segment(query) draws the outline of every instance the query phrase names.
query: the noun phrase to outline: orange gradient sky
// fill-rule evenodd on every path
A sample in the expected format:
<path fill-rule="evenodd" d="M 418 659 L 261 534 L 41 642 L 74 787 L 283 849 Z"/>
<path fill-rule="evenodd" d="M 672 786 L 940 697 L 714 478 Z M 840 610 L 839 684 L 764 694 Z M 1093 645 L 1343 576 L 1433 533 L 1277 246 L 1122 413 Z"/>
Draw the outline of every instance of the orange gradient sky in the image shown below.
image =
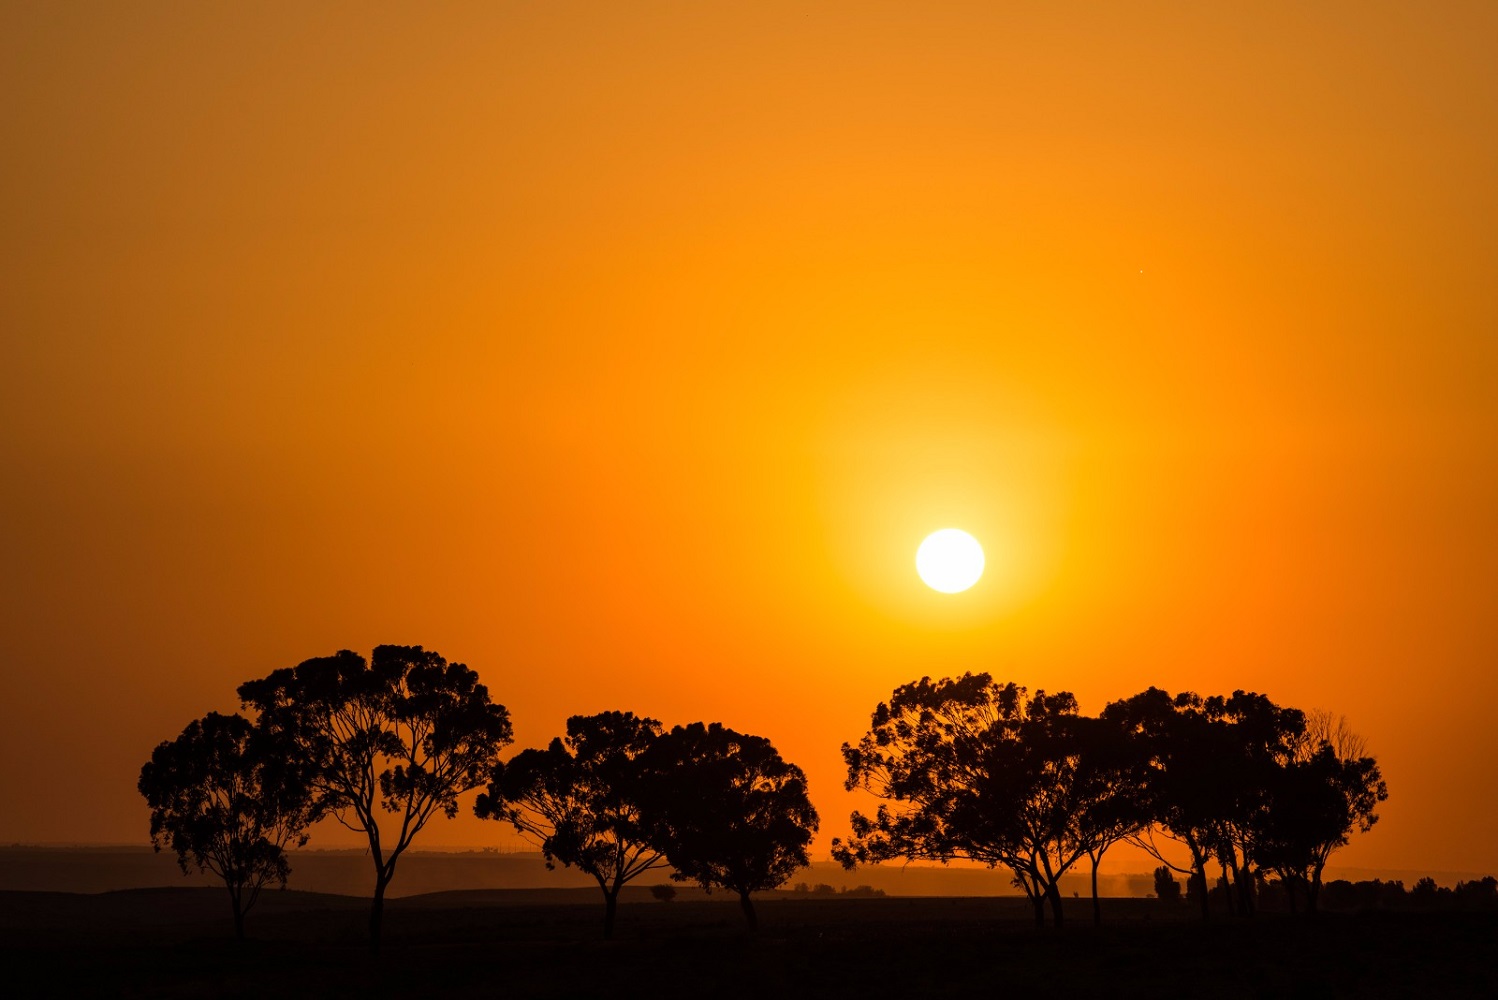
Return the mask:
<path fill-rule="evenodd" d="M 0 623 L 5 643 L 0 721 L 0 842 L 147 842 L 147 811 L 133 784 L 152 747 L 207 710 L 234 710 L 237 683 L 339 648 L 418 642 L 474 667 L 514 717 L 518 749 L 558 734 L 568 714 L 627 708 L 673 724 L 707 719 L 766 736 L 809 774 L 827 845 L 860 800 L 842 791 L 839 744 L 863 734 L 873 705 L 913 678 L 982 669 L 1033 688 L 1074 690 L 1086 712 L 1151 685 L 1213 693 L 1253 688 L 1285 704 L 1344 712 L 1381 760 L 1392 793 L 1379 825 L 1334 860 L 1363 867 L 1498 871 L 1498 680 L 1498 6 L 1361 3 L 5 4 L 0 10 Z M 952 524 L 983 540 L 989 571 L 972 592 L 941 596 L 915 577 L 913 551 L 926 532 Z M 511 835 L 468 816 L 432 825 L 416 846 L 497 844 Z M 313 846 L 355 842 L 321 827 Z"/>

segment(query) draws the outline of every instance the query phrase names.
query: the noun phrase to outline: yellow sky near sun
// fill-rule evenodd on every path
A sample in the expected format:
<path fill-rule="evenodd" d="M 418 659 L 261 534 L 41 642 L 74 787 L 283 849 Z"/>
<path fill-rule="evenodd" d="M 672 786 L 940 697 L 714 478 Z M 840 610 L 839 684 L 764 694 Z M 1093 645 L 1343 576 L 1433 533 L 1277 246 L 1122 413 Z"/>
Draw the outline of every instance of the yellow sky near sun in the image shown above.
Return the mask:
<path fill-rule="evenodd" d="M 1498 71 L 1489 57 L 1498 22 L 1491 4 L 833 4 L 457 4 L 7 7 L 0 14 L 0 213 L 0 542 L 7 698 L 0 702 L 0 783 L 8 793 L 0 841 L 145 841 L 134 775 L 153 745 L 208 709 L 229 710 L 239 681 L 338 648 L 417 642 L 474 665 L 515 717 L 519 745 L 543 743 L 570 713 L 629 708 L 674 723 L 708 718 L 767 736 L 809 772 L 827 837 L 847 822 L 838 750 L 897 683 L 971 668 L 1080 697 L 1086 711 L 1152 684 L 1209 691 L 1254 687 L 1285 703 L 1345 711 L 1382 759 L 1393 793 L 1377 830 L 1344 852 L 1348 864 L 1492 869 L 1495 807 L 1463 777 L 1498 763 L 1486 707 L 1493 699 L 1498 312 L 1490 285 L 1498 250 Z M 921 537 L 946 524 L 972 531 L 989 552 L 984 582 L 954 600 L 923 588 L 911 563 Z M 428 831 L 430 843 L 482 844 L 498 831 L 466 818 Z"/>

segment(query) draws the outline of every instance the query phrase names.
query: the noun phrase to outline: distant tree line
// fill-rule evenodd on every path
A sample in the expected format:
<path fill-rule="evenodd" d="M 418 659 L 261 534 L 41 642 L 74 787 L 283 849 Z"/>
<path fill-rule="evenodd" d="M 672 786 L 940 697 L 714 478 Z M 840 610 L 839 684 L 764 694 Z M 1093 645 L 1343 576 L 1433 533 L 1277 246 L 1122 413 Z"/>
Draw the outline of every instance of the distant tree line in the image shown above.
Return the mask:
<path fill-rule="evenodd" d="M 368 659 L 349 651 L 309 660 L 238 687 L 245 715 L 208 714 L 156 749 L 140 775 L 155 847 L 224 880 L 238 933 L 263 886 L 287 882 L 287 849 L 305 845 L 309 826 L 328 815 L 367 838 L 375 882 L 368 923 L 371 946 L 379 949 L 385 895 L 403 855 L 434 815 L 456 816 L 460 797 L 477 789 L 476 816 L 508 823 L 540 848 L 548 865 L 572 866 L 596 879 L 604 898 L 604 936 L 612 936 L 621 888 L 647 871 L 669 868 L 672 878 L 736 894 L 751 930 L 758 922 L 751 894 L 780 886 L 805 865 L 818 822 L 801 769 L 783 760 L 768 740 L 704 722 L 672 728 L 625 711 L 572 717 L 551 744 L 500 759 L 513 737 L 509 715 L 468 667 L 416 646 L 383 645 Z M 1006 868 L 1033 905 L 1036 922 L 1062 924 L 1061 878 L 1086 860 L 1091 870 L 1093 917 L 1100 921 L 1096 872 L 1106 852 L 1117 843 L 1136 844 L 1157 858 L 1156 896 L 1180 899 L 1179 873 L 1205 919 L 1214 904 L 1246 916 L 1262 906 L 1317 909 L 1326 859 L 1354 833 L 1371 829 L 1387 793 L 1378 765 L 1343 721 L 1276 705 L 1263 695 L 1239 691 L 1224 698 L 1148 689 L 1085 717 L 1071 694 L 1036 692 L 980 674 L 903 685 L 874 710 L 868 733 L 843 748 L 849 789 L 863 789 L 884 800 L 873 815 L 854 812 L 850 839 L 833 841 L 833 856 L 848 868 L 889 860 L 971 860 Z"/>
<path fill-rule="evenodd" d="M 798 882 L 791 890 L 793 894 L 827 898 L 841 896 L 855 898 L 879 898 L 887 895 L 885 891 L 868 885 L 860 885 L 850 889 L 846 886 L 836 887 L 826 883 L 819 883 L 813 886 L 805 882 Z"/>
<path fill-rule="evenodd" d="M 1345 911 L 1398 910 L 1498 910 L 1498 879 L 1487 877 L 1457 882 L 1454 888 L 1440 886 L 1430 877 L 1421 878 L 1408 890 L 1401 880 L 1329 881 L 1321 889 L 1322 908 Z M 1284 882 L 1263 872 L 1258 872 L 1255 891 L 1259 909 L 1268 912 L 1284 912 L 1292 909 L 1292 897 Z M 1167 866 L 1155 869 L 1155 896 L 1166 902 L 1179 905 L 1183 897 L 1181 884 Z M 1232 890 L 1226 879 L 1221 876 L 1207 894 L 1209 899 L 1221 905 L 1230 902 Z M 1190 895 L 1198 891 L 1193 883 Z"/>
<path fill-rule="evenodd" d="M 401 858 L 434 815 L 456 816 L 460 795 L 483 788 L 474 809 L 480 817 L 508 821 L 539 845 L 548 862 L 577 867 L 597 879 L 606 900 L 605 935 L 612 934 L 619 889 L 646 870 L 669 865 L 673 878 L 737 893 L 751 928 L 757 923 L 750 893 L 776 887 L 809 862 L 808 849 L 818 824 L 801 769 L 782 760 L 768 740 L 700 722 L 666 731 L 657 721 L 619 712 L 569 718 L 565 736 L 501 762 L 500 753 L 513 740 L 508 710 L 493 701 L 473 670 L 416 646 L 381 645 L 369 659 L 349 651 L 310 660 L 239 686 L 239 698 L 251 716 L 209 714 L 155 749 L 137 784 L 151 811 L 151 839 L 156 849 L 171 848 L 185 873 L 192 866 L 220 877 L 228 890 L 238 937 L 244 937 L 244 919 L 265 885 L 286 883 L 290 869 L 286 849 L 306 844 L 308 827 L 328 815 L 367 838 L 375 880 L 369 920 L 370 947 L 380 946 L 385 895 Z"/>

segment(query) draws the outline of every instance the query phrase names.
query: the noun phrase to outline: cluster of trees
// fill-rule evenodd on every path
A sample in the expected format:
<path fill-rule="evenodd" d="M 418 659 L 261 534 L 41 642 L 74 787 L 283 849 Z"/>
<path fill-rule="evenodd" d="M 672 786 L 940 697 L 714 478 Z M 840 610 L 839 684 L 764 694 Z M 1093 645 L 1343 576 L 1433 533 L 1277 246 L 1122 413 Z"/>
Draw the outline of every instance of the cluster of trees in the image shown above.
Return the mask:
<path fill-rule="evenodd" d="M 252 717 L 213 713 L 189 724 L 177 738 L 160 744 L 142 769 L 138 787 L 150 806 L 152 845 L 173 850 L 185 872 L 191 865 L 222 878 L 229 892 L 237 934 L 243 938 L 244 917 L 266 884 L 285 884 L 289 871 L 286 849 L 307 843 L 309 826 L 328 815 L 366 837 L 376 879 L 369 921 L 371 947 L 379 948 L 385 895 L 401 857 L 434 815 L 455 816 L 461 795 L 484 788 L 474 809 L 482 817 L 504 820 L 537 840 L 549 863 L 577 866 L 598 880 L 606 900 L 606 933 L 611 933 L 619 889 L 649 869 L 669 864 L 673 878 L 737 892 L 752 927 L 755 917 L 749 893 L 779 885 L 808 862 L 807 851 L 818 824 L 800 769 L 783 761 L 768 740 L 700 722 L 666 732 L 658 722 L 619 712 L 571 718 L 566 736 L 502 762 L 500 752 L 513 740 L 509 716 L 468 667 L 416 646 L 383 645 L 369 659 L 345 650 L 240 685 L 239 698 Z"/>
<path fill-rule="evenodd" d="M 151 810 L 152 843 L 175 851 L 181 865 L 215 873 L 228 887 L 238 934 L 262 887 L 287 881 L 287 849 L 305 844 L 309 826 L 327 815 L 367 838 L 375 878 L 369 925 L 371 945 L 379 947 L 384 899 L 401 857 L 434 815 L 456 816 L 461 796 L 477 789 L 476 815 L 509 823 L 539 846 L 549 865 L 573 866 L 595 878 L 605 899 L 604 936 L 612 936 L 620 890 L 651 869 L 737 894 L 751 929 L 757 923 L 751 893 L 779 886 L 804 865 L 818 822 L 801 769 L 784 761 L 767 739 L 700 722 L 673 728 L 624 711 L 572 717 L 552 743 L 500 760 L 513 735 L 509 717 L 470 668 L 418 647 L 384 645 L 367 659 L 347 650 L 272 673 L 237 689 L 248 716 L 209 714 L 155 749 L 138 782 Z M 876 708 L 863 739 L 843 746 L 849 789 L 863 788 L 884 800 L 874 815 L 852 814 L 852 838 L 833 841 L 833 856 L 847 867 L 890 860 L 970 860 L 1007 868 L 1034 906 L 1036 923 L 1062 923 L 1061 878 L 1086 858 L 1091 865 L 1093 916 L 1098 921 L 1097 869 L 1106 852 L 1120 841 L 1139 845 L 1158 859 L 1157 895 L 1180 894 L 1172 872 L 1188 876 L 1187 894 L 1209 915 L 1208 865 L 1220 866 L 1220 893 L 1236 913 L 1251 915 L 1271 873 L 1290 908 L 1317 906 L 1325 861 L 1355 831 L 1371 829 L 1387 791 L 1377 763 L 1345 722 L 1276 705 L 1264 696 L 1240 691 L 1224 698 L 1150 689 L 1084 717 L 1071 693 L 1035 692 L 981 674 L 904 685 Z"/>
<path fill-rule="evenodd" d="M 1096 717 L 1083 716 L 1069 692 L 1028 694 L 1022 686 L 998 683 L 985 673 L 903 685 L 873 712 L 870 729 L 858 743 L 843 745 L 848 789 L 862 788 L 885 800 L 874 815 L 853 814 L 851 839 L 834 841 L 833 856 L 847 867 L 893 859 L 947 861 L 960 858 L 1008 868 L 1033 905 L 1037 923 L 1044 923 L 1047 904 L 1055 924 L 1063 922 L 1059 879 L 1085 858 L 1091 864 L 1093 916 L 1098 921 L 1097 866 L 1113 844 L 1128 842 L 1148 850 L 1163 866 L 1186 875 L 1208 916 L 1208 865 L 1219 864 L 1233 911 L 1247 916 L 1255 910 L 1255 887 L 1262 872 L 1277 875 L 1291 905 L 1316 909 L 1326 859 L 1357 830 L 1370 830 L 1388 793 L 1376 762 L 1341 720 L 1278 706 L 1262 695 L 1239 691 L 1226 698 L 1152 689 L 1110 704 Z M 1187 864 L 1174 863 L 1170 842 L 1183 849 Z"/>
<path fill-rule="evenodd" d="M 736 893 L 751 929 L 758 925 L 751 893 L 776 887 L 809 863 L 808 850 L 818 824 L 801 769 L 784 761 L 767 739 L 735 732 L 719 724 L 694 723 L 665 732 L 659 722 L 623 711 L 569 718 L 566 733 L 542 749 L 529 749 L 495 768 L 493 778 L 474 806 L 477 816 L 507 821 L 539 844 L 548 863 L 574 867 L 596 879 L 605 898 L 604 937 L 612 937 L 618 896 L 625 884 L 654 867 L 670 867 L 673 879 L 694 881 L 706 889 L 720 888 Z"/>

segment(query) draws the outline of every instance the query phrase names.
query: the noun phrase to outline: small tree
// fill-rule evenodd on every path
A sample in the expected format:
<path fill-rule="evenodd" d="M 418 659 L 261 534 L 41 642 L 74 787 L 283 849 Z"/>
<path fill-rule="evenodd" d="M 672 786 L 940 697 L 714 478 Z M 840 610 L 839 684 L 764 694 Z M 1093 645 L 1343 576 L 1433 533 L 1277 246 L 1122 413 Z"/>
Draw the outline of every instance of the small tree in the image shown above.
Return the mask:
<path fill-rule="evenodd" d="M 1179 902 L 1181 897 L 1181 886 L 1168 865 L 1161 865 L 1154 870 L 1154 889 L 1156 897 L 1163 901 L 1174 904 Z"/>
<path fill-rule="evenodd" d="M 671 902 L 676 897 L 677 893 L 675 888 L 668 884 L 662 883 L 650 886 L 651 895 L 655 899 L 662 902 Z"/>
<path fill-rule="evenodd" d="M 494 704 L 473 670 L 418 647 L 383 645 L 375 648 L 370 662 L 350 650 L 311 660 L 239 686 L 240 699 L 260 711 L 262 723 L 290 745 L 292 753 L 311 767 L 313 780 L 326 805 L 343 825 L 367 836 L 376 878 L 369 923 L 371 948 L 379 950 L 384 898 L 400 857 L 433 815 L 456 816 L 458 796 L 483 785 L 492 774 L 500 749 L 511 741 L 511 726 L 505 706 Z M 384 813 L 395 818 L 394 828 L 380 826 Z"/>
<path fill-rule="evenodd" d="M 612 938 L 619 892 L 625 884 L 647 871 L 666 864 L 661 852 L 649 842 L 640 815 L 641 758 L 662 731 L 659 722 L 629 713 L 609 712 L 568 718 L 566 737 L 554 739 L 546 749 L 526 749 L 506 764 L 496 766 L 487 791 L 479 796 L 474 811 L 481 818 L 504 819 L 540 845 L 549 868 L 557 862 L 592 875 L 606 898 L 604 938 Z"/>
<path fill-rule="evenodd" d="M 776 888 L 809 863 L 808 848 L 818 826 L 818 817 L 807 796 L 806 779 L 800 768 L 783 760 L 770 742 L 761 737 L 740 734 L 719 724 L 697 724 L 673 729 L 658 740 L 645 757 L 648 776 L 646 810 L 652 826 L 652 838 L 668 858 L 675 879 L 696 881 L 705 889 L 721 888 L 737 893 L 750 930 L 758 929 L 751 893 Z"/>
<path fill-rule="evenodd" d="M 190 865 L 223 879 L 231 901 L 236 938 L 244 939 L 244 920 L 266 883 L 285 885 L 290 869 L 285 853 L 286 846 L 306 844 L 306 830 L 318 814 L 306 770 L 271 733 L 239 715 L 210 714 L 189 724 L 175 740 L 160 743 L 142 769 L 137 787 L 151 808 L 151 841 L 156 852 L 171 847 L 185 875 Z"/>

